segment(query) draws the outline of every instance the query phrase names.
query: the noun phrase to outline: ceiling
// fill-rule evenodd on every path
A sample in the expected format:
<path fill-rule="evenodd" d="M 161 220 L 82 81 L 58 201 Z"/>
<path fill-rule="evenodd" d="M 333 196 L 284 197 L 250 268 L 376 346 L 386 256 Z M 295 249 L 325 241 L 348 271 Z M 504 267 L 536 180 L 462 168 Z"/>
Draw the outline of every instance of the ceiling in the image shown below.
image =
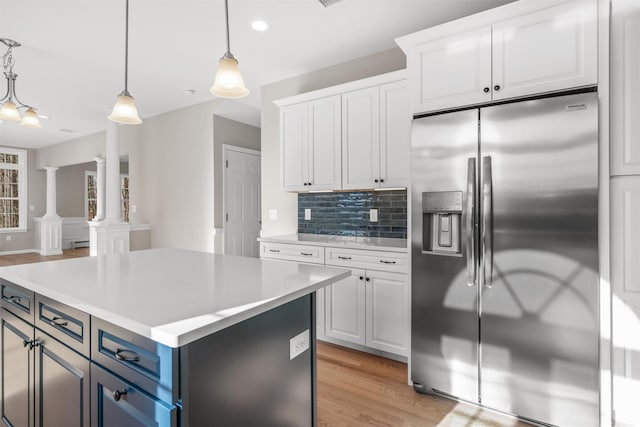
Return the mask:
<path fill-rule="evenodd" d="M 18 41 L 23 45 L 14 50 L 17 95 L 23 102 L 38 107 L 38 113 L 50 117 L 41 121 L 43 129 L 27 129 L 12 123 L 0 123 L 0 145 L 29 148 L 39 148 L 103 130 L 109 113 L 117 95 L 124 87 L 124 0 L 0 0 L 0 36 Z M 241 101 L 223 100 L 220 115 L 259 126 L 260 86 L 395 47 L 393 38 L 506 3 L 513 0 L 344 0 L 325 9 L 317 0 L 229 0 L 231 50 L 237 59 L 251 94 Z M 224 0 L 131 0 L 130 5 L 129 63 L 129 90 L 135 98 L 142 119 L 213 99 L 209 92 L 219 59 L 225 51 Z M 267 32 L 255 32 L 249 24 L 258 17 L 270 24 Z M 185 88 L 195 91 L 191 96 L 185 95 Z M 0 54 L 5 52 L 4 45 L 0 45 Z M 4 81 L 0 87 L 4 96 Z"/>

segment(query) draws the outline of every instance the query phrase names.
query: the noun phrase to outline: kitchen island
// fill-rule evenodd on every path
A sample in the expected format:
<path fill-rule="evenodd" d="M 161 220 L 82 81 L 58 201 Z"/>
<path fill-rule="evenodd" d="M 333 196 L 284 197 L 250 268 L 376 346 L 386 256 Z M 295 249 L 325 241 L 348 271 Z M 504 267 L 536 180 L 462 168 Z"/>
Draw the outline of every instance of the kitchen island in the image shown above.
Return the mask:
<path fill-rule="evenodd" d="M 127 254 L 65 260 L 0 268 L 1 304 L 2 423 L 16 427 L 37 425 L 94 426 L 249 426 L 315 426 L 315 291 L 348 276 L 345 270 L 171 249 L 155 249 Z"/>

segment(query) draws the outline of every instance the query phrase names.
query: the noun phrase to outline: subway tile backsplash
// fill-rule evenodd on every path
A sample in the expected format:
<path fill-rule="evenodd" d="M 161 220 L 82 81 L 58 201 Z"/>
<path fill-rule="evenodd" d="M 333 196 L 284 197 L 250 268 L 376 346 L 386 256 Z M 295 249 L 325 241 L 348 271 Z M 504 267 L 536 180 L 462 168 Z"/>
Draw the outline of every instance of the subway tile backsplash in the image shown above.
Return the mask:
<path fill-rule="evenodd" d="M 320 193 L 298 193 L 298 233 L 302 233 L 374 237 L 407 238 L 407 190 L 393 190 L 391 191 L 371 191 Z M 370 209 L 378 209 L 378 222 L 370 222 Z M 304 220 L 305 209 L 311 209 L 311 220 Z"/>

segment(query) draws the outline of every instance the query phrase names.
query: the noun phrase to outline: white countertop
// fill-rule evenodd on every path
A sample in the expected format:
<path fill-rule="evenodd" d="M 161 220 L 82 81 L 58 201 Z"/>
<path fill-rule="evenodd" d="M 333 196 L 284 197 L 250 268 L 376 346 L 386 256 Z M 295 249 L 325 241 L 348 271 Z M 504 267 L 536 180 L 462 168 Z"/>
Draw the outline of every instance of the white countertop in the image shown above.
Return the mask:
<path fill-rule="evenodd" d="M 293 243 L 317 246 L 325 246 L 342 247 L 358 249 L 368 249 L 383 250 L 397 252 L 408 252 L 406 239 L 392 238 L 370 237 L 342 236 L 336 235 L 316 234 L 300 233 L 298 234 L 292 234 L 262 237 L 258 238 L 259 241 L 281 243 Z"/>
<path fill-rule="evenodd" d="M 174 249 L 153 249 L 133 252 L 128 254 L 81 258 L 4 267 L 0 267 L 0 277 L 37 293 L 68 305 L 170 347 L 179 347 L 310 293 L 349 275 L 348 270 L 223 255 Z"/>

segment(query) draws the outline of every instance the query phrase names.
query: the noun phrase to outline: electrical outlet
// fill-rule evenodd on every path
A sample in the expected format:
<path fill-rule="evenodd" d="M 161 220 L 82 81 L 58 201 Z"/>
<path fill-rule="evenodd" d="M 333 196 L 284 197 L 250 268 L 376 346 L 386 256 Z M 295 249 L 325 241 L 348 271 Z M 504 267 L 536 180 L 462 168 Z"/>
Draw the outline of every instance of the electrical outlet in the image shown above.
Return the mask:
<path fill-rule="evenodd" d="M 32 211 L 34 210 L 34 205 L 29 205 L 29 210 Z"/>
<path fill-rule="evenodd" d="M 277 220 L 277 210 L 275 209 L 270 209 L 269 212 L 269 219 L 272 220 Z"/>
<path fill-rule="evenodd" d="M 378 209 L 370 209 L 370 222 L 378 222 Z"/>
<path fill-rule="evenodd" d="M 136 205 L 131 205 L 131 211 L 132 213 L 136 213 L 137 209 Z"/>
<path fill-rule="evenodd" d="M 305 208 L 304 211 L 304 220 L 308 220 L 307 221 L 311 220 L 311 209 L 309 208 Z"/>
<path fill-rule="evenodd" d="M 11 235 L 7 235 L 6 237 L 6 241 L 10 241 L 12 240 L 12 236 Z"/>
<path fill-rule="evenodd" d="M 290 361 L 296 357 L 301 354 L 309 348 L 310 341 L 309 332 L 309 328 L 301 333 L 290 339 Z"/>

